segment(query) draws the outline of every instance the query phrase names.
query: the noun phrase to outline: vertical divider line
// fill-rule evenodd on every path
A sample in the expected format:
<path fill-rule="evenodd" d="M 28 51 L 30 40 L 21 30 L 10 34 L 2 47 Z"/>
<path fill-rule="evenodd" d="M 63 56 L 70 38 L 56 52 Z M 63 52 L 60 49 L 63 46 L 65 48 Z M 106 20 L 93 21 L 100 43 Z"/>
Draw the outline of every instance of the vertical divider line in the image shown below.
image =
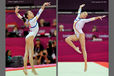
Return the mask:
<path fill-rule="evenodd" d="M 58 76 L 58 0 L 56 0 L 56 32 L 57 30 L 56 34 L 57 32 L 56 37 L 56 76 Z"/>
<path fill-rule="evenodd" d="M 6 64 L 5 59 L 5 3 L 6 5 L 5 1 L 7 0 L 0 0 L 0 76 L 5 76 L 5 62 Z"/>

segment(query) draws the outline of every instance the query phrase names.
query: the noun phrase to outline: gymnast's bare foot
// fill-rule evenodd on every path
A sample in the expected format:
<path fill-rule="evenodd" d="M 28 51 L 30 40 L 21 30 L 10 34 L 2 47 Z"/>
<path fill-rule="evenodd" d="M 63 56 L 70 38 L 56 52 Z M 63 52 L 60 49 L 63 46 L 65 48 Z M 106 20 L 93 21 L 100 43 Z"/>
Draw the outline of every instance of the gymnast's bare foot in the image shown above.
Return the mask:
<path fill-rule="evenodd" d="M 38 75 L 35 69 L 32 69 L 32 72 L 36 75 Z"/>
<path fill-rule="evenodd" d="M 87 71 L 87 63 L 85 63 L 84 73 L 85 72 Z"/>
<path fill-rule="evenodd" d="M 25 75 L 28 75 L 27 70 L 25 68 L 23 71 Z"/>
<path fill-rule="evenodd" d="M 83 54 L 82 53 L 79 49 L 79 47 L 75 47 L 77 48 L 75 49 L 77 53 L 78 52 L 79 54 Z"/>

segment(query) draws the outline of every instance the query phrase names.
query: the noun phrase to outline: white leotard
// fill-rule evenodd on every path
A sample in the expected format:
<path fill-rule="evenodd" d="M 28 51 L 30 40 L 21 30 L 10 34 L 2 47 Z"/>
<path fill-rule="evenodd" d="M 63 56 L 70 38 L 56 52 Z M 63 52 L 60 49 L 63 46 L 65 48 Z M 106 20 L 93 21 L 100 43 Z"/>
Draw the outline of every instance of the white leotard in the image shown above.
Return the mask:
<path fill-rule="evenodd" d="M 29 30 L 30 30 L 28 35 L 25 37 L 28 38 L 30 36 L 34 36 L 35 37 L 37 35 L 39 28 L 37 20 L 40 16 L 43 11 L 43 9 L 40 9 L 36 16 L 32 19 L 28 20 L 29 24 L 30 22 Z"/>
<path fill-rule="evenodd" d="M 79 34 L 84 32 L 82 30 L 83 28 L 85 23 L 92 21 L 92 19 L 91 18 L 87 19 L 80 19 L 81 9 L 81 7 L 78 11 L 78 15 L 74 21 L 74 23 L 73 28 L 75 33 L 78 38 L 79 38 Z"/>

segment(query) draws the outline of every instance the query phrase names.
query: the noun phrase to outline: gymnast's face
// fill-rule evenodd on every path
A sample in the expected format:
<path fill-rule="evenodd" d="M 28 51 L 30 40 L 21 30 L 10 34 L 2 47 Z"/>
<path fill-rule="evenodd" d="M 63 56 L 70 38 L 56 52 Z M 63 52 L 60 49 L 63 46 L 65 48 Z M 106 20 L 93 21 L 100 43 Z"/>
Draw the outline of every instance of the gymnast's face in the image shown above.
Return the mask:
<path fill-rule="evenodd" d="M 27 14 L 28 19 L 32 19 L 34 16 L 33 12 L 31 11 L 27 11 L 28 16 Z"/>
<path fill-rule="evenodd" d="M 80 18 L 86 18 L 88 15 L 88 13 L 86 12 L 82 12 L 80 16 Z"/>

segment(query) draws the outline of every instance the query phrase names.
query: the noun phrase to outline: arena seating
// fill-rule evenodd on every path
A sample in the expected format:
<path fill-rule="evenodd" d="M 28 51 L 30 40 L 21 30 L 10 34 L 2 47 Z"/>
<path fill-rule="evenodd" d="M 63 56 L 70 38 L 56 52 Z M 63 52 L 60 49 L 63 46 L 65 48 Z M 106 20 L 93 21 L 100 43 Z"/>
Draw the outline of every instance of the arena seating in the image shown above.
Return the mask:
<path fill-rule="evenodd" d="M 11 50 L 12 54 L 12 56 L 24 56 L 25 50 L 25 38 L 6 38 L 6 51 L 7 49 Z M 49 38 L 45 37 L 41 37 L 43 38 L 39 38 L 41 42 L 41 43 L 44 47 L 45 48 L 46 48 L 49 40 L 51 39 L 52 40 L 56 40 L 56 37 Z"/>

